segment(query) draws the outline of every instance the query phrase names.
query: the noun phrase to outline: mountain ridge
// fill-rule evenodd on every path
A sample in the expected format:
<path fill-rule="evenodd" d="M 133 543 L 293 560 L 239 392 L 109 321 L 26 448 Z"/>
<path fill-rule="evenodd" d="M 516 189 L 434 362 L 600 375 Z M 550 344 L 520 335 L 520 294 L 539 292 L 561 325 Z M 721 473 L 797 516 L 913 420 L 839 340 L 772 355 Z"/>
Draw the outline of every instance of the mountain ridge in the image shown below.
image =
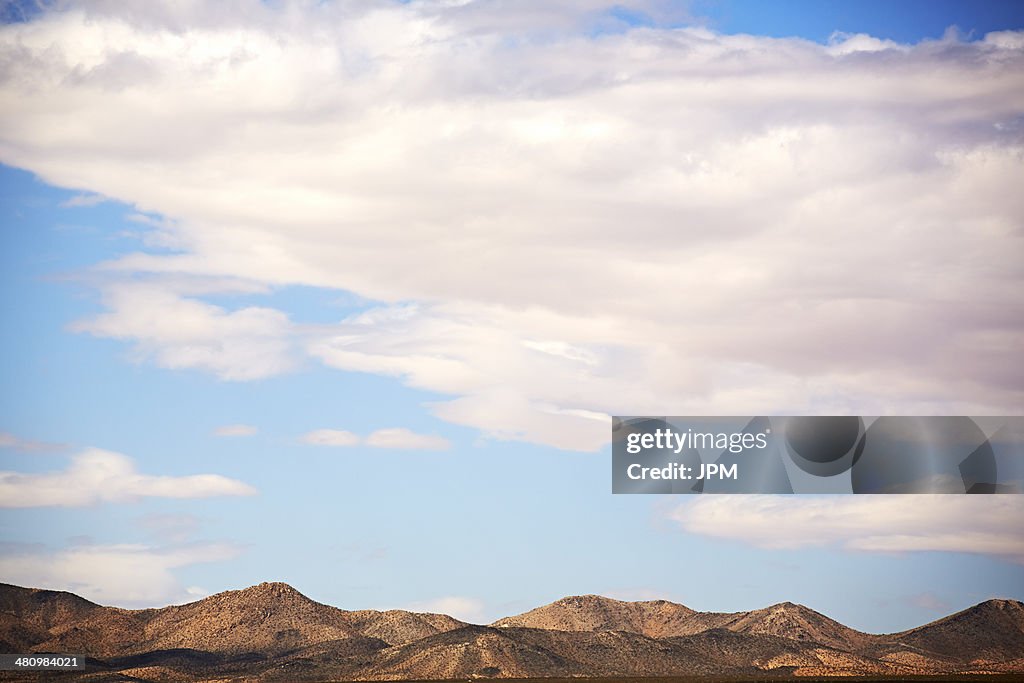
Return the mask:
<path fill-rule="evenodd" d="M 488 625 L 468 624 L 447 615 L 396 610 L 344 610 L 314 601 L 285 583 L 268 582 L 237 590 L 224 591 L 183 605 L 134 610 L 102 606 L 70 593 L 0 584 L 0 644 L 7 653 L 58 652 L 88 655 L 92 671 L 66 680 L 91 680 L 104 672 L 143 681 L 240 680 L 262 681 L 592 677 L 698 675 L 758 676 L 964 674 L 968 672 L 1024 673 L 1024 603 L 994 598 L 912 629 L 889 634 L 871 634 L 852 629 L 808 607 L 787 601 L 747 612 L 700 612 L 669 600 L 623 601 L 596 595 L 570 596 Z"/>

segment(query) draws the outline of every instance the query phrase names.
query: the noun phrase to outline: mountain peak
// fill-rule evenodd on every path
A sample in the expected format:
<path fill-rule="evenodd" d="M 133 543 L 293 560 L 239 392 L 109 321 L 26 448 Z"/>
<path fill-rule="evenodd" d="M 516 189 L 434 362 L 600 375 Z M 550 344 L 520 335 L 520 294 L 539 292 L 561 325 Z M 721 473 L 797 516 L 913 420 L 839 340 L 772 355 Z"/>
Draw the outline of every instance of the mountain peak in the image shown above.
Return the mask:
<path fill-rule="evenodd" d="M 45 601 L 62 600 L 94 606 L 99 605 L 68 591 L 24 587 L 0 582 L 0 607 L 7 601 L 26 600 Z"/>
<path fill-rule="evenodd" d="M 768 611 L 777 613 L 796 614 L 805 614 L 820 615 L 820 613 L 802 604 L 788 601 L 777 603 L 763 609 L 762 611 Z"/>
<path fill-rule="evenodd" d="M 902 643 L 923 650 L 942 655 L 967 656 L 978 658 L 993 658 L 1005 651 L 1024 652 L 1024 604 L 1016 600 L 1004 599 L 990 599 L 958 612 L 922 626 L 889 636 Z"/>
<path fill-rule="evenodd" d="M 261 582 L 261 583 L 235 592 L 241 595 L 247 595 L 269 597 L 282 597 L 286 596 L 293 597 L 297 596 L 302 597 L 306 597 L 301 593 L 290 585 L 283 582 Z"/>
<path fill-rule="evenodd" d="M 1024 604 L 1020 601 L 1009 599 L 1000 599 L 994 598 L 982 602 L 975 606 L 975 608 L 992 609 L 1003 611 L 1011 610 L 1016 611 L 1024 610 Z"/>
<path fill-rule="evenodd" d="M 622 601 L 595 594 L 582 594 L 580 595 L 574 595 L 566 596 L 550 604 L 553 605 L 559 605 L 584 607 L 605 604 L 626 604 Z"/>
<path fill-rule="evenodd" d="M 782 637 L 800 642 L 815 642 L 839 648 L 855 649 L 872 639 L 868 635 L 847 627 L 804 605 L 787 601 L 764 608 L 734 615 L 723 626 L 734 632 Z"/>
<path fill-rule="evenodd" d="M 663 600 L 640 602 L 628 602 L 593 594 L 566 596 L 554 602 L 519 615 L 502 619 L 492 624 L 497 627 L 523 627 L 562 631 L 624 631 L 654 637 L 662 637 L 692 632 L 692 628 L 683 624 L 695 613 L 687 607 Z"/>
<path fill-rule="evenodd" d="M 96 610 L 101 609 L 99 605 L 70 592 L 22 587 L 10 584 L 0 583 L 0 615 L 7 614 L 23 620 L 26 626 L 47 630 L 73 620 L 79 620 Z"/>
<path fill-rule="evenodd" d="M 203 605 L 218 605 L 223 608 L 232 605 L 242 608 L 270 607 L 276 605 L 320 605 L 288 584 L 281 582 L 264 582 L 246 588 L 223 591 L 189 604 L 198 606 Z"/>

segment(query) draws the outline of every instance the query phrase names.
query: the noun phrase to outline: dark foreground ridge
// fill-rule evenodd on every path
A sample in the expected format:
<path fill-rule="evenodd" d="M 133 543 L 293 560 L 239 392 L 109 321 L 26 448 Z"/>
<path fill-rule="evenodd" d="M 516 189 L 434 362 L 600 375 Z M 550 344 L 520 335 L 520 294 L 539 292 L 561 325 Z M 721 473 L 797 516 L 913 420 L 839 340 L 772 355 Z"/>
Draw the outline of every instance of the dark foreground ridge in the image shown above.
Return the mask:
<path fill-rule="evenodd" d="M 242 590 L 225 592 L 188 604 L 157 609 L 129 610 L 101 606 L 69 593 L 0 584 L 0 650 L 4 653 L 62 653 L 87 655 L 86 671 L 0 674 L 0 680 L 219 682 L 400 680 L 547 679 L 547 683 L 583 677 L 624 683 L 759 680 L 852 676 L 868 680 L 961 680 L 980 676 L 988 680 L 1020 680 L 1024 674 L 1024 604 L 1011 600 L 990 600 L 921 627 L 895 634 L 877 635 L 856 631 L 804 606 L 786 602 L 750 612 L 726 613 L 698 612 L 668 601 L 625 602 L 597 596 L 574 596 L 488 625 L 470 625 L 445 615 L 399 611 L 348 611 L 317 603 L 284 583 L 265 583 Z"/>

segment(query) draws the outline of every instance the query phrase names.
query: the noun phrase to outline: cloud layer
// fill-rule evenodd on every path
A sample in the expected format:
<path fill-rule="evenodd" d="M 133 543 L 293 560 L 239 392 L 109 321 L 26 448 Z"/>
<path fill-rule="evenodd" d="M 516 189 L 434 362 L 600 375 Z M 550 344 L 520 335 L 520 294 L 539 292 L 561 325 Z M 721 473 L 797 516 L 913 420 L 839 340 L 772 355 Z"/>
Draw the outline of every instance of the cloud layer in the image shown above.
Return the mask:
<path fill-rule="evenodd" d="M 34 546 L 8 546 L 0 556 L 0 575 L 8 582 L 28 587 L 44 586 L 49 589 L 70 591 L 100 604 L 131 608 L 159 607 L 198 599 L 207 595 L 202 588 L 182 586 L 171 570 L 199 563 L 222 561 L 236 557 L 241 549 L 233 544 L 219 543 L 193 543 L 163 547 L 135 544 L 99 545 L 79 545 L 53 552 Z"/>
<path fill-rule="evenodd" d="M 1011 495 L 993 496 L 920 495 L 888 496 L 858 495 L 825 498 L 761 496 L 703 496 L 675 508 L 669 516 L 689 533 L 735 540 L 770 549 L 838 546 L 850 551 L 901 553 L 927 551 L 961 552 L 1001 557 L 1024 564 L 1024 534 L 1020 522 L 1024 515 L 1024 497 Z"/>
<path fill-rule="evenodd" d="M 589 450 L 606 441 L 607 414 L 1012 412 L 1024 405 L 1022 271 L 1024 200 L 1024 40 L 1019 32 L 901 45 L 864 36 L 838 36 L 830 45 L 683 29 L 633 28 L 616 25 L 607 3 L 285 3 L 281 9 L 244 0 L 229 5 L 88 3 L 0 29 L 0 161 L 33 170 L 52 183 L 120 200 L 171 220 L 151 227 L 146 248 L 105 265 L 103 291 L 107 311 L 75 329 L 132 343 L 139 357 L 169 368 L 196 368 L 229 380 L 253 380 L 286 372 L 311 358 L 340 369 L 384 374 L 449 397 L 431 407 L 439 417 L 500 437 Z M 331 326 L 304 326 L 271 307 L 212 304 L 196 281 L 257 288 L 306 285 L 350 292 L 380 305 Z M 658 16 L 659 3 L 626 3 Z"/>
<path fill-rule="evenodd" d="M 254 495 L 257 491 L 243 482 L 214 474 L 203 474 L 177 477 L 149 475 L 138 472 L 132 459 L 119 453 L 92 448 L 73 456 L 69 467 L 62 471 L 37 474 L 30 474 L 6 471 L 0 472 L 0 508 L 17 508 L 54 506 L 73 507 L 108 502 L 125 502 L 147 497 L 168 498 L 197 498 Z"/>

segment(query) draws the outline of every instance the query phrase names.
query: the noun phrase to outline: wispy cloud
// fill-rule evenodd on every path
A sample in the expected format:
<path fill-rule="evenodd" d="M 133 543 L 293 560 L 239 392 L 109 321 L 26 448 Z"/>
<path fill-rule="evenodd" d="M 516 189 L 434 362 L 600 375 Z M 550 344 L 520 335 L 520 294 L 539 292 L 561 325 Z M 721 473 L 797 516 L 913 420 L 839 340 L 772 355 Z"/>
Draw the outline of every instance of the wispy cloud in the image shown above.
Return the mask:
<path fill-rule="evenodd" d="M 62 202 L 61 207 L 67 208 L 90 207 L 106 202 L 108 198 L 98 194 L 86 193 L 88 194 L 78 194 Z"/>
<path fill-rule="evenodd" d="M 732 496 L 699 496 L 673 509 L 668 516 L 689 533 L 735 540 L 768 549 L 793 549 L 811 547 L 834 546 L 850 551 L 898 553 L 932 551 L 969 553 L 994 556 L 1024 564 L 1024 529 L 1019 522 L 1024 516 L 1024 496 L 900 495 L 818 497 Z"/>
<path fill-rule="evenodd" d="M 217 427 L 214 431 L 214 436 L 227 437 L 245 437 L 252 436 L 258 433 L 258 428 L 254 426 L 245 424 L 234 424 Z"/>
<path fill-rule="evenodd" d="M 0 432 L 0 448 L 3 448 L 26 452 L 56 452 L 66 449 L 67 445 L 58 443 L 48 442 L 22 438 L 11 433 L 7 432 Z"/>
<path fill-rule="evenodd" d="M 46 549 L 35 546 L 7 546 L 0 558 L 0 577 L 3 581 L 24 586 L 70 591 L 100 604 L 131 608 L 157 607 L 194 600 L 207 594 L 202 588 L 184 586 L 174 574 L 174 570 L 196 564 L 230 560 L 241 554 L 241 547 L 228 543 L 194 543 L 161 547 L 139 544 L 93 545 L 83 544 L 57 550 Z"/>
<path fill-rule="evenodd" d="M 62 471 L 38 474 L 30 474 L 7 471 L 0 472 L 0 508 L 45 507 L 49 506 L 72 507 L 108 502 L 126 502 L 148 497 L 165 498 L 202 498 L 220 496 L 244 496 L 256 494 L 256 490 L 243 482 L 215 474 L 204 474 L 175 477 L 143 474 L 137 471 L 134 461 L 123 454 L 92 448 L 73 456 L 69 467 Z"/>
<path fill-rule="evenodd" d="M 450 442 L 443 437 L 436 435 L 419 434 L 405 428 L 388 428 L 374 431 L 365 438 L 366 445 L 377 448 L 394 449 L 435 450 L 446 450 L 451 446 Z"/>
<path fill-rule="evenodd" d="M 10 72 L 0 85 L 1 159 L 59 184 L 129 201 L 157 216 L 160 245 L 108 263 L 103 313 L 74 327 L 79 331 L 126 341 L 141 359 L 169 368 L 194 368 L 237 382 L 288 373 L 310 357 L 336 368 L 394 376 L 410 386 L 450 396 L 431 407 L 439 418 L 479 429 L 489 437 L 592 450 L 606 443 L 609 414 L 911 413 L 1000 414 L 1024 403 L 1019 228 L 1023 196 L 1024 41 L 1020 32 L 995 33 L 968 43 L 954 36 L 907 46 L 863 35 L 836 35 L 826 46 L 804 40 L 722 35 L 704 28 L 641 28 L 587 36 L 617 3 L 467 1 L 463 3 L 312 3 L 279 11 L 270 4 L 70 3 L 33 21 L 0 27 L 0 55 Z M 331 326 L 303 326 L 273 307 L 214 305 L 199 294 L 138 286 L 140 276 L 235 278 L 271 287 L 302 285 L 348 292 L 379 307 Z M 660 2 L 626 2 L 630 8 L 658 18 Z M 185 90 L 220 93 L 216 99 L 179 97 Z"/>
<path fill-rule="evenodd" d="M 303 442 L 310 445 L 322 446 L 345 447 L 358 445 L 361 441 L 359 436 L 351 432 L 343 430 L 327 429 L 318 429 L 305 434 L 299 439 Z"/>
<path fill-rule="evenodd" d="M 331 429 L 320 429 L 309 432 L 300 437 L 301 441 L 311 445 L 345 447 L 364 445 L 374 448 L 416 450 L 447 450 L 451 444 L 447 439 L 438 435 L 416 433 L 406 428 L 386 428 L 374 431 L 364 438 L 350 431 Z"/>

